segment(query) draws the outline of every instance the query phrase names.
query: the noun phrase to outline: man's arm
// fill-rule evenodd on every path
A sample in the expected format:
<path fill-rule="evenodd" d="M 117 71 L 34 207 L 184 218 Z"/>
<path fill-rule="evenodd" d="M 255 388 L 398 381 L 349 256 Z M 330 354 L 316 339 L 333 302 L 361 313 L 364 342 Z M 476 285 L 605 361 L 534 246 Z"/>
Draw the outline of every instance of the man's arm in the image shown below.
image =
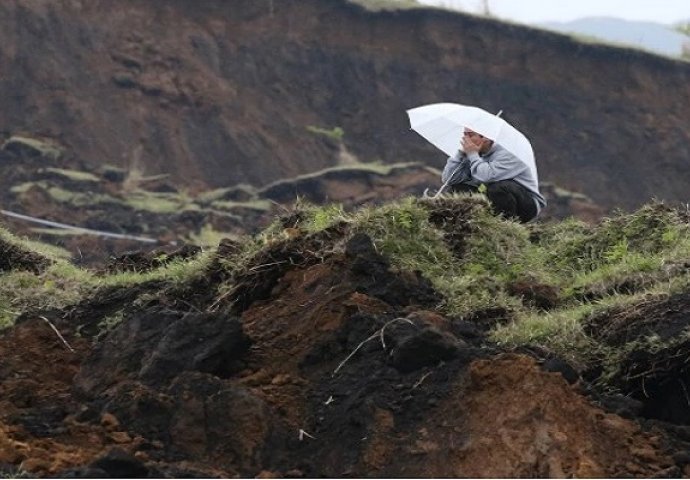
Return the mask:
<path fill-rule="evenodd" d="M 495 182 L 514 178 L 528 168 L 526 164 L 513 155 L 504 150 L 496 152 L 487 158 L 483 158 L 476 152 L 470 153 L 468 157 L 470 164 L 470 171 L 473 179 L 481 183 Z"/>
<path fill-rule="evenodd" d="M 467 179 L 468 175 L 467 176 L 468 161 L 466 156 L 459 150 L 455 155 L 449 157 L 442 173 L 441 180 L 443 184 L 453 185 L 461 182 Z"/>

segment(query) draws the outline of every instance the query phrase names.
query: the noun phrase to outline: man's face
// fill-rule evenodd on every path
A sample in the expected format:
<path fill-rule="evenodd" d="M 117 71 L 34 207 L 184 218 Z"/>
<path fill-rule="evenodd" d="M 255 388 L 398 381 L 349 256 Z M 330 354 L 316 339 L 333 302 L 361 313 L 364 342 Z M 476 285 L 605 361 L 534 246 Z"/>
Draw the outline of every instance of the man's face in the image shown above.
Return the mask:
<path fill-rule="evenodd" d="M 486 153 L 492 146 L 493 142 L 489 139 L 476 132 L 472 131 L 471 129 L 465 128 L 464 131 L 462 142 L 466 148 L 471 144 L 477 147 L 477 151 L 482 153 Z M 473 148 L 470 149 L 474 150 Z"/>

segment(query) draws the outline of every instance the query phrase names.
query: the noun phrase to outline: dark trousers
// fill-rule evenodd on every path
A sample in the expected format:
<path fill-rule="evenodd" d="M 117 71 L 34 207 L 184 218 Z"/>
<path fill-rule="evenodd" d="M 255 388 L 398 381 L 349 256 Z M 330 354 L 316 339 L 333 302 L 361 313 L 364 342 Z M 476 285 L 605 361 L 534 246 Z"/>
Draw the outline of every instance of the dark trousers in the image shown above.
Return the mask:
<path fill-rule="evenodd" d="M 520 184 L 513 180 L 504 180 L 499 182 L 487 183 L 485 194 L 488 198 L 495 214 L 501 214 L 507 218 L 516 218 L 525 223 L 533 219 L 537 214 L 537 207 L 534 199 L 528 189 Z M 478 192 L 478 188 L 467 184 L 457 184 L 449 187 L 448 191 L 452 193 L 459 192 Z"/>

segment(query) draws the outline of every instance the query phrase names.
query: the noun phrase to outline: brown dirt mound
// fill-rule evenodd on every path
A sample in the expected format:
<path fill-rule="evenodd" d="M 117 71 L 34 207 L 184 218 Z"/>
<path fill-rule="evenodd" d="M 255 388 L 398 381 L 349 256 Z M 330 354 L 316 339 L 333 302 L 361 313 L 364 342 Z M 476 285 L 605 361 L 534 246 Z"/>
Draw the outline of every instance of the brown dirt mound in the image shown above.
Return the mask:
<path fill-rule="evenodd" d="M 0 461 L 35 475 L 86 476 L 260 476 L 395 477 L 637 476 L 676 475 L 679 471 L 658 434 L 643 431 L 635 422 L 601 411 L 583 396 L 577 383 L 570 386 L 560 374 L 546 372 L 533 360 L 521 355 L 503 355 L 485 341 L 483 325 L 446 318 L 433 310 L 440 299 L 427 280 L 414 273 L 395 271 L 375 250 L 366 234 L 346 239 L 332 231 L 329 237 L 311 237 L 312 253 L 305 257 L 293 250 L 299 243 L 278 243 L 255 259 L 274 264 L 237 277 L 245 286 L 221 303 L 206 291 L 192 293 L 207 300 L 192 307 L 183 296 L 174 303 L 168 290 L 138 309 L 124 307 L 151 285 L 111 292 L 104 298 L 51 317 L 75 352 L 67 348 L 44 319 L 28 317 L 0 338 L 1 378 Z M 105 334 L 74 335 L 75 330 L 93 324 L 119 307 L 125 312 L 121 322 Z M 316 255 L 324 246 L 331 254 Z M 342 251 L 332 247 L 343 239 Z"/>
<path fill-rule="evenodd" d="M 0 463 L 12 465 L 35 475 L 54 474 L 68 468 L 88 463 L 106 448 L 108 444 L 117 444 L 108 431 L 97 424 L 87 425 L 75 421 L 74 416 L 79 410 L 79 404 L 72 398 L 71 391 L 72 378 L 77 372 L 88 346 L 87 342 L 69 335 L 65 338 L 74 352 L 64 345 L 47 322 L 37 318 L 22 323 L 5 333 L 0 340 L 0 405 Z"/>

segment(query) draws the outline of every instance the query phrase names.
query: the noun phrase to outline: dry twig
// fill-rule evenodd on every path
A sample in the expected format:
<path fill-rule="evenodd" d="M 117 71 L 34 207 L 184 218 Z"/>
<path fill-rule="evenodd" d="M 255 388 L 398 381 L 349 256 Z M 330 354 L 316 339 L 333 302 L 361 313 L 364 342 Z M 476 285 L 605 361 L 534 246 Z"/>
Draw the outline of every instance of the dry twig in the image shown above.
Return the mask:
<path fill-rule="evenodd" d="M 304 430 L 303 429 L 299 429 L 299 440 L 302 442 L 305 436 L 307 437 L 315 440 L 316 438 Z"/>
<path fill-rule="evenodd" d="M 62 342 L 67 348 L 70 352 L 75 353 L 75 351 L 69 344 L 54 325 L 44 316 L 39 316 L 39 318 L 40 318 L 46 322 L 53 330 L 57 335 Z"/>
<path fill-rule="evenodd" d="M 412 389 L 414 389 L 421 385 L 423 382 L 432 372 L 427 372 L 413 385 Z"/>
<path fill-rule="evenodd" d="M 333 372 L 333 377 L 340 370 L 351 357 L 355 355 L 358 350 L 365 344 L 369 341 L 375 338 L 379 336 L 384 352 L 386 348 L 386 345 L 384 339 L 384 332 L 386 327 L 390 324 L 397 322 L 406 322 L 414 326 L 416 326 L 411 320 L 404 318 L 396 318 L 388 322 L 380 329 L 375 332 L 369 337 L 363 341 L 343 360 Z"/>

